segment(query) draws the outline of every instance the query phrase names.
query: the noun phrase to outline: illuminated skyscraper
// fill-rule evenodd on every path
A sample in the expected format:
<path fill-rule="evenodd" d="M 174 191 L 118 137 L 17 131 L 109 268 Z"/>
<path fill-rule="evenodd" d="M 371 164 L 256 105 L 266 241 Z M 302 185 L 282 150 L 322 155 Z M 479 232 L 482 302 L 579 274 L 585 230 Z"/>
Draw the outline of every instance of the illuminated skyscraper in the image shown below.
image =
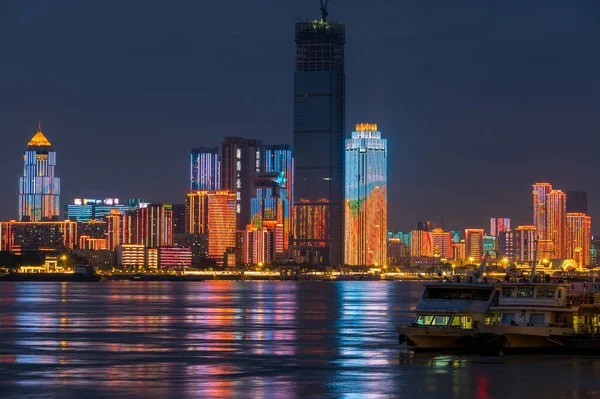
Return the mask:
<path fill-rule="evenodd" d="M 287 209 L 285 212 L 283 223 L 284 235 L 284 249 L 287 251 L 290 245 L 290 239 L 293 235 L 293 225 L 294 171 L 294 162 L 290 145 L 271 145 L 263 147 L 263 153 L 264 157 L 263 168 L 264 172 L 272 172 L 283 173 L 280 183 L 281 189 L 285 190 L 287 201 Z"/>
<path fill-rule="evenodd" d="M 209 196 L 215 192 L 204 190 L 199 190 L 197 191 L 192 191 L 187 194 L 186 201 L 186 214 L 185 229 L 188 234 L 208 234 L 208 202 Z"/>
<path fill-rule="evenodd" d="M 261 170 L 262 166 L 261 164 L 262 156 L 261 152 L 262 142 L 258 140 L 249 140 L 239 137 L 226 137 L 222 145 L 221 160 L 221 190 L 226 190 L 236 194 L 236 210 L 237 216 L 236 221 L 238 230 L 245 230 L 246 225 L 250 223 L 250 201 L 254 193 L 253 179 Z"/>
<path fill-rule="evenodd" d="M 466 254 L 466 258 L 472 258 L 476 261 L 478 261 L 483 253 L 483 245 L 484 229 L 465 229 L 465 241 L 466 243 L 465 248 Z"/>
<path fill-rule="evenodd" d="M 219 157 L 219 152 L 218 147 L 213 147 L 209 148 L 205 147 L 191 149 L 190 174 L 190 190 L 219 190 L 221 185 L 221 167 Z"/>
<path fill-rule="evenodd" d="M 447 259 L 452 257 L 452 234 L 448 231 L 444 231 L 440 228 L 435 228 L 432 232 L 433 255 L 436 256 Z"/>
<path fill-rule="evenodd" d="M 387 140 L 382 138 L 376 124 L 356 124 L 356 131 L 352 132 L 352 138 L 346 140 L 345 208 L 345 264 L 355 266 L 380 264 L 386 264 L 387 254 L 386 238 L 387 234 Z"/>
<path fill-rule="evenodd" d="M 79 222 L 86 222 L 92 220 L 103 221 L 110 214 L 112 209 L 116 209 L 123 213 L 129 210 L 129 206 L 120 204 L 119 198 L 89 199 L 75 198 L 73 204 L 69 204 L 65 206 L 66 215 L 66 219 Z"/>
<path fill-rule="evenodd" d="M 574 259 L 581 267 L 590 265 L 591 228 L 591 217 L 590 217 L 583 213 L 566 213 L 566 259 Z"/>
<path fill-rule="evenodd" d="M 505 258 L 512 261 L 515 260 L 515 232 L 510 230 L 505 230 L 500 232 L 497 239 L 498 241 L 498 254 L 500 258 Z"/>
<path fill-rule="evenodd" d="M 566 221 L 566 195 L 560 190 L 553 190 L 546 195 L 546 240 L 552 241 L 554 250 L 552 258 L 555 259 L 565 259 L 566 255 L 566 231 L 565 227 Z"/>
<path fill-rule="evenodd" d="M 250 215 L 252 224 L 263 228 L 263 221 L 271 221 L 283 226 L 288 210 L 288 201 L 287 191 L 282 187 L 284 183 L 283 172 L 263 172 L 258 174 L 253 180 L 255 189 L 255 193 L 251 200 L 251 208 Z"/>
<path fill-rule="evenodd" d="M 39 221 L 47 221 L 58 220 L 59 214 L 60 179 L 55 176 L 56 156 L 56 152 L 52 151 L 51 144 L 44 135 L 39 125 L 38 131 L 28 143 L 28 147 L 24 154 L 24 171 L 23 176 L 19 178 L 19 211 L 18 220 L 34 222 Z"/>
<path fill-rule="evenodd" d="M 506 231 L 511 230 L 510 227 L 510 218 L 490 218 L 490 236 L 497 237 L 498 237 L 499 233 L 503 231 Z"/>
<path fill-rule="evenodd" d="M 235 249 L 236 241 L 236 194 L 222 190 L 209 194 L 207 203 L 208 209 L 207 215 L 208 219 L 208 254 L 209 258 L 215 259 L 219 265 L 223 265 L 225 258 L 226 251 Z"/>
<path fill-rule="evenodd" d="M 423 230 L 413 230 L 411 240 L 411 257 L 431 257 L 434 255 L 433 251 L 432 232 L 427 231 Z"/>
<path fill-rule="evenodd" d="M 539 182 L 533 185 L 533 223 L 538 239 L 545 240 L 547 239 L 547 232 L 546 225 L 547 221 L 546 210 L 546 197 L 552 190 L 552 186 L 546 182 Z"/>
<path fill-rule="evenodd" d="M 527 225 L 523 226 L 518 226 L 515 230 L 515 260 L 520 263 L 532 262 L 534 258 L 536 235 L 535 227 L 531 225 Z M 542 260 L 543 258 L 537 258 Z"/>
<path fill-rule="evenodd" d="M 150 205 L 138 208 L 125 214 L 125 231 L 132 230 L 131 240 L 126 236 L 125 243 L 143 245 L 148 248 L 155 248 L 173 245 L 173 231 L 172 208 L 171 204 L 150 204 Z"/>
<path fill-rule="evenodd" d="M 124 214 L 117 209 L 113 209 L 110 213 L 106 218 L 107 224 L 107 246 L 108 250 L 115 250 L 116 247 L 121 244 L 127 243 L 125 237 Z"/>
<path fill-rule="evenodd" d="M 296 255 L 310 261 L 334 265 L 342 265 L 344 256 L 344 155 L 345 119 L 345 80 L 344 59 L 345 27 L 343 23 L 327 21 L 325 12 L 321 20 L 302 20 L 297 22 L 295 29 L 296 53 L 296 65 L 294 79 L 294 157 L 295 169 L 294 173 L 295 223 L 300 224 L 295 229 L 294 246 Z M 315 224 L 322 226 L 320 232 L 315 235 L 304 228 Z M 317 217 L 325 218 L 318 221 Z"/>

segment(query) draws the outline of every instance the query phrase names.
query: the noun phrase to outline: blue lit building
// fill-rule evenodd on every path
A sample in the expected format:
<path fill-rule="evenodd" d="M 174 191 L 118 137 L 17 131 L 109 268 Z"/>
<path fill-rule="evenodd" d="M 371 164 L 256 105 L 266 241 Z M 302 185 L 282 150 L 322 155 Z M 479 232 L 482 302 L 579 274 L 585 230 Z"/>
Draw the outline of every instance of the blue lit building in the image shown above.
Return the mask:
<path fill-rule="evenodd" d="M 60 179 L 54 175 L 56 163 L 56 152 L 52 151 L 51 144 L 44 135 L 39 125 L 38 130 L 34 137 L 29 141 L 27 149 L 24 154 L 24 171 L 23 176 L 19 178 L 19 209 L 18 220 L 31 222 L 59 220 L 59 213 Z"/>
<path fill-rule="evenodd" d="M 221 184 L 221 166 L 219 156 L 219 149 L 216 147 L 206 148 L 208 147 L 199 147 L 191 150 L 190 169 L 190 190 L 220 190 Z"/>
<path fill-rule="evenodd" d="M 269 145 L 263 147 L 263 153 L 264 159 L 263 166 L 265 172 L 278 173 L 279 182 L 280 186 L 280 190 L 284 190 L 287 203 L 287 208 L 284 213 L 283 226 L 284 224 L 284 249 L 288 251 L 290 239 L 292 234 L 293 218 L 294 174 L 294 162 L 290 145 Z"/>
<path fill-rule="evenodd" d="M 91 220 L 103 221 L 110 214 L 111 210 L 116 209 L 123 213 L 127 212 L 130 208 L 129 206 L 120 204 L 119 199 L 117 198 L 95 199 L 86 199 L 76 198 L 73 203 L 66 205 L 65 214 L 67 220 L 81 222 L 87 222 Z"/>
<path fill-rule="evenodd" d="M 383 265 L 387 263 L 387 249 L 386 245 L 387 225 L 387 140 L 382 138 L 376 124 L 357 124 L 351 138 L 346 140 L 345 153 L 345 162 L 346 166 L 345 183 L 345 264 L 353 266 L 378 265 Z"/>
<path fill-rule="evenodd" d="M 283 173 L 269 172 L 271 173 L 259 173 L 254 179 L 254 183 L 256 191 L 254 196 L 251 200 L 251 220 L 250 224 L 257 226 L 259 228 L 263 228 L 263 222 L 267 220 L 274 221 L 283 225 L 285 217 L 288 211 L 287 191 L 283 186 Z M 284 236 L 289 232 L 284 230 Z"/>

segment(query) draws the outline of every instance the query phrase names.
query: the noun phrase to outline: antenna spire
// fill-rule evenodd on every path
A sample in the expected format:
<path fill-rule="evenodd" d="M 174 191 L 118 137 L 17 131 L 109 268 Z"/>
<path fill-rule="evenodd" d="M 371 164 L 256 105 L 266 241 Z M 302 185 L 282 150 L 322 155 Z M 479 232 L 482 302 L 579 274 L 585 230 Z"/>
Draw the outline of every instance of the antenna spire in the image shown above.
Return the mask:
<path fill-rule="evenodd" d="M 320 0 L 321 7 L 320 7 L 322 14 L 322 21 L 325 22 L 326 22 L 328 14 L 327 9 L 328 4 L 329 0 Z"/>
<path fill-rule="evenodd" d="M 38 120 L 38 131 L 41 131 L 41 120 Z"/>

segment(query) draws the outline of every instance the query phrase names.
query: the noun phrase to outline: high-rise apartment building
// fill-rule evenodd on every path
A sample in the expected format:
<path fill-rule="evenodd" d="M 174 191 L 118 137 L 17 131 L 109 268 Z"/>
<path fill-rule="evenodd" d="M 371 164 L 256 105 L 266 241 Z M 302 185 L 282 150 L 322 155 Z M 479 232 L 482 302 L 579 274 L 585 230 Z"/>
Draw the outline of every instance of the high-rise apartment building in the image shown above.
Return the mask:
<path fill-rule="evenodd" d="M 444 231 L 440 228 L 434 228 L 431 234 L 432 238 L 433 252 L 433 256 L 435 256 L 448 259 L 452 257 L 452 234 L 448 231 Z"/>
<path fill-rule="evenodd" d="M 500 232 L 511 230 L 510 225 L 510 218 L 490 218 L 490 236 L 497 237 L 498 237 Z"/>
<path fill-rule="evenodd" d="M 59 219 L 60 178 L 55 177 L 56 152 L 52 151 L 51 144 L 44 135 L 39 125 L 38 131 L 29 142 L 24 155 L 24 169 L 23 176 L 19 178 L 19 209 L 18 220 L 30 222 L 47 221 L 54 221 Z"/>
<path fill-rule="evenodd" d="M 547 238 L 547 232 L 546 225 L 547 221 L 546 208 L 546 197 L 552 190 L 551 184 L 544 182 L 538 182 L 533 185 L 533 224 L 537 235 L 537 239 L 546 240 Z"/>
<path fill-rule="evenodd" d="M 497 238 L 498 248 L 498 257 L 503 259 L 507 259 L 513 261 L 515 260 L 515 232 L 510 230 L 504 230 L 499 233 Z"/>
<path fill-rule="evenodd" d="M 287 210 L 285 211 L 283 223 L 284 235 L 284 248 L 287 252 L 290 246 L 290 240 L 293 235 L 293 217 L 294 213 L 293 209 L 294 199 L 294 160 L 292 155 L 292 151 L 289 145 L 282 144 L 280 145 L 268 145 L 263 147 L 263 171 L 269 173 L 276 172 L 280 174 L 279 184 L 281 189 L 285 190 L 287 202 Z"/>
<path fill-rule="evenodd" d="M 244 230 L 246 225 L 250 223 L 250 201 L 254 192 L 253 178 L 261 171 L 262 151 L 262 142 L 258 140 L 249 140 L 239 137 L 226 137 L 222 145 L 221 152 L 221 190 L 225 190 L 235 193 L 235 198 L 236 222 L 238 230 Z"/>
<path fill-rule="evenodd" d="M 218 147 L 199 147 L 191 150 L 190 169 L 190 190 L 220 190 L 221 182 L 221 167 Z"/>
<path fill-rule="evenodd" d="M 386 264 L 387 254 L 387 140 L 382 138 L 376 124 L 357 124 L 351 138 L 346 140 L 345 204 L 345 264 L 355 266 L 381 264 Z"/>
<path fill-rule="evenodd" d="M 590 262 L 591 230 L 591 217 L 590 217 L 583 213 L 566 213 L 566 258 L 573 259 L 578 263 L 580 267 L 589 266 Z"/>
<path fill-rule="evenodd" d="M 566 231 L 565 227 L 566 221 L 566 195 L 560 190 L 552 190 L 546 196 L 546 240 L 552 241 L 554 250 L 552 258 L 557 259 L 566 259 Z"/>
<path fill-rule="evenodd" d="M 236 241 L 236 194 L 222 190 L 208 194 L 207 210 L 208 248 L 208 257 L 217 261 L 217 264 L 222 265 L 224 262 L 225 256 L 228 250 L 235 249 Z"/>
<path fill-rule="evenodd" d="M 515 260 L 520 263 L 533 262 L 536 245 L 535 243 L 537 235 L 535 229 L 534 225 L 525 225 L 523 226 L 519 226 L 514 230 L 515 235 L 514 239 L 515 243 Z"/>
<path fill-rule="evenodd" d="M 344 154 L 345 122 L 345 62 L 344 58 L 345 28 L 344 23 L 327 21 L 325 15 L 319 20 L 300 20 L 295 25 L 296 61 L 294 80 L 294 172 L 295 224 L 294 248 L 297 256 L 309 261 L 341 266 L 344 256 Z M 320 231 L 315 234 L 306 228 L 319 225 Z"/>
<path fill-rule="evenodd" d="M 587 193 L 583 191 L 567 191 L 566 196 L 567 196 L 566 203 L 566 213 L 579 213 L 588 214 L 588 206 Z"/>
<path fill-rule="evenodd" d="M 434 255 L 433 251 L 432 232 L 427 231 L 423 230 L 412 230 L 411 249 L 411 257 L 431 257 Z"/>
<path fill-rule="evenodd" d="M 125 215 L 127 227 L 123 230 L 132 230 L 131 240 L 126 239 L 126 243 L 137 244 L 141 244 L 148 248 L 155 248 L 173 245 L 173 229 L 172 208 L 171 204 L 150 204 L 150 205 L 138 208 L 129 212 Z"/>
<path fill-rule="evenodd" d="M 465 229 L 465 249 L 467 258 L 473 258 L 476 262 L 480 259 L 483 253 L 483 247 L 484 229 Z"/>
<path fill-rule="evenodd" d="M 0 251 L 9 251 L 19 254 L 26 252 L 51 251 L 62 249 L 73 249 L 78 245 L 77 230 L 77 223 L 68 221 L 28 222 L 21 222 L 11 221 L 9 222 L 0 222 Z"/>

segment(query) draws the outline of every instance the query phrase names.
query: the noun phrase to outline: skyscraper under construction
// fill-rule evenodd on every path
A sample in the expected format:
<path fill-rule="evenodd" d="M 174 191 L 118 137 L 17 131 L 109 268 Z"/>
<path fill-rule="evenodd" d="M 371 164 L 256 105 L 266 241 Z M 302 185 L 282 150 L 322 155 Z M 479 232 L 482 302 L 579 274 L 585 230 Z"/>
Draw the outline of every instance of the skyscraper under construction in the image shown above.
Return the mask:
<path fill-rule="evenodd" d="M 294 156 L 295 160 L 294 227 L 294 254 L 304 262 L 341 265 L 343 261 L 344 202 L 344 163 L 345 101 L 345 79 L 344 60 L 345 27 L 343 23 L 327 21 L 326 7 L 322 7 L 322 18 L 318 20 L 298 20 L 295 30 L 296 54 L 296 66 L 294 80 Z"/>

